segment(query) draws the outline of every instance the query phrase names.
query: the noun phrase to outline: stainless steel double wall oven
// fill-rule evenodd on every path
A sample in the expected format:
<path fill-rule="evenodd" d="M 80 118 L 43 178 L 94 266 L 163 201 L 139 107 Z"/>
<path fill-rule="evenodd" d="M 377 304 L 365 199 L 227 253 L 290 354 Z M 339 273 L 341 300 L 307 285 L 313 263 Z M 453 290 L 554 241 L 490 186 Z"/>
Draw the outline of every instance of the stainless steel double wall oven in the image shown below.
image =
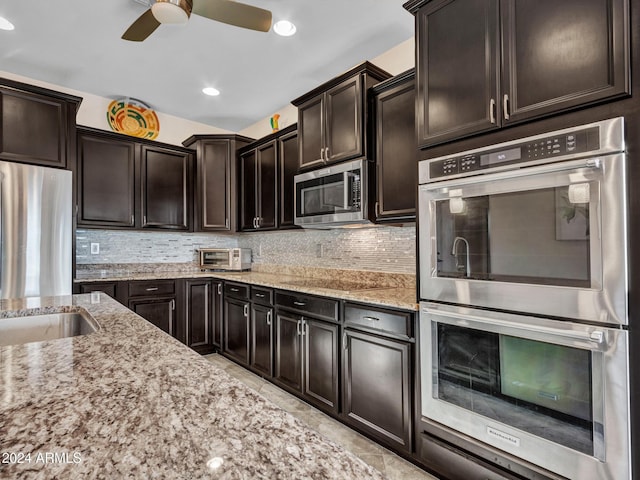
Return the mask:
<path fill-rule="evenodd" d="M 559 477 L 586 480 L 607 478 L 630 479 L 629 389 L 627 291 L 627 224 L 624 128 L 623 118 L 617 118 L 420 162 L 419 217 L 422 418 L 460 436 L 473 439 Z"/>

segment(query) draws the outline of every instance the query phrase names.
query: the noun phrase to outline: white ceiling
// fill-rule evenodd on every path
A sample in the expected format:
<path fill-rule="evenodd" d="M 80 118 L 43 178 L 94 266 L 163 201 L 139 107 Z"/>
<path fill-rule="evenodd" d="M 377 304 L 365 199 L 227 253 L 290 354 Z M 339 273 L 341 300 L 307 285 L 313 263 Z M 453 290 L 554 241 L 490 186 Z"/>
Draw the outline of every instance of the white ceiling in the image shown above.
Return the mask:
<path fill-rule="evenodd" d="M 234 27 L 194 15 L 185 26 L 160 26 L 146 41 L 139 43 L 124 41 L 120 37 L 132 22 L 145 11 L 145 6 L 130 0 L 0 0 L 0 15 L 10 20 L 16 27 L 13 31 L 0 31 L 0 70 L 108 98 L 132 97 L 143 101 L 158 111 L 232 131 L 238 131 L 268 116 L 292 100 L 359 63 L 377 56 L 411 37 L 414 30 L 414 17 L 402 8 L 403 0 L 244 0 L 248 4 L 272 10 L 274 22 L 286 18 L 297 24 L 298 32 L 291 38 L 280 37 L 272 32 L 262 33 Z M 222 92 L 219 97 L 206 97 L 200 92 L 204 86 L 214 86 Z"/>

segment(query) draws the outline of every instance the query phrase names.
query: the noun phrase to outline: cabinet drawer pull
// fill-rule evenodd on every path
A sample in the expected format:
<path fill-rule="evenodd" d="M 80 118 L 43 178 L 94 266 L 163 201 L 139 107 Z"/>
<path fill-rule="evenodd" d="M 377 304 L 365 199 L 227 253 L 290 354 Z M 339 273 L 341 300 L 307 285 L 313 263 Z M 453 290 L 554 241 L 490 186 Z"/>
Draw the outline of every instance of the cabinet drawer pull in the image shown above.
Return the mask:
<path fill-rule="evenodd" d="M 491 124 L 495 124 L 496 123 L 495 110 L 496 106 L 496 102 L 494 98 L 491 98 L 489 108 L 490 120 Z"/>
<path fill-rule="evenodd" d="M 506 121 L 510 118 L 509 109 L 509 98 L 508 94 L 504 94 L 503 99 L 503 114 Z"/>
<path fill-rule="evenodd" d="M 295 301 L 292 303 L 297 306 L 305 306 L 306 304 L 305 302 Z"/>
<path fill-rule="evenodd" d="M 160 288 L 156 287 L 151 287 L 144 289 L 149 292 L 154 291 L 156 291 Z"/>
<path fill-rule="evenodd" d="M 243 313 L 245 317 L 248 317 L 249 309 L 249 305 L 247 304 L 245 304 L 243 308 Z"/>
<path fill-rule="evenodd" d="M 259 298 L 265 298 L 265 294 L 257 293 L 254 295 Z"/>
<path fill-rule="evenodd" d="M 375 317 L 369 316 L 365 316 L 364 315 L 363 320 L 375 322 L 380 321 L 380 319 Z"/>
<path fill-rule="evenodd" d="M 230 291 L 235 292 L 239 292 L 240 290 L 238 288 L 230 287 Z"/>

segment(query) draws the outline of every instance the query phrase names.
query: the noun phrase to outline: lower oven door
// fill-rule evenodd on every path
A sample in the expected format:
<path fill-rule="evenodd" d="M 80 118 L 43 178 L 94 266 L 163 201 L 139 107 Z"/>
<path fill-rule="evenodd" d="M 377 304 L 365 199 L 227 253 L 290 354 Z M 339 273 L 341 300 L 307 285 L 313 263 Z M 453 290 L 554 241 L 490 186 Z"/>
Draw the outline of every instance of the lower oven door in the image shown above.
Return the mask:
<path fill-rule="evenodd" d="M 630 479 L 629 391 L 628 386 L 628 332 L 624 330 L 423 302 L 420 319 L 422 388 L 421 412 L 423 416 L 550 471 L 571 479 L 591 480 L 607 478 L 622 480 Z"/>

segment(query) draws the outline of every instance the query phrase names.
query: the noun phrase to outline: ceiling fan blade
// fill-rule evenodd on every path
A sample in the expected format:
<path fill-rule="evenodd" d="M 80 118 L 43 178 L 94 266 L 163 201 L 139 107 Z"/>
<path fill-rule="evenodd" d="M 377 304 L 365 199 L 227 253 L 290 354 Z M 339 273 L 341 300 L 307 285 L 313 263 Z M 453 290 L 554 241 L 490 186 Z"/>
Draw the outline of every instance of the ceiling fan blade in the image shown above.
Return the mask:
<path fill-rule="evenodd" d="M 224 23 L 244 28 L 265 32 L 270 31 L 272 20 L 272 15 L 270 11 L 230 0 L 194 0 L 192 13 L 214 20 Z"/>
<path fill-rule="evenodd" d="M 155 31 L 160 24 L 154 16 L 150 8 L 134 22 L 121 37 L 123 40 L 135 41 L 139 42 L 145 40 L 149 35 Z"/>

